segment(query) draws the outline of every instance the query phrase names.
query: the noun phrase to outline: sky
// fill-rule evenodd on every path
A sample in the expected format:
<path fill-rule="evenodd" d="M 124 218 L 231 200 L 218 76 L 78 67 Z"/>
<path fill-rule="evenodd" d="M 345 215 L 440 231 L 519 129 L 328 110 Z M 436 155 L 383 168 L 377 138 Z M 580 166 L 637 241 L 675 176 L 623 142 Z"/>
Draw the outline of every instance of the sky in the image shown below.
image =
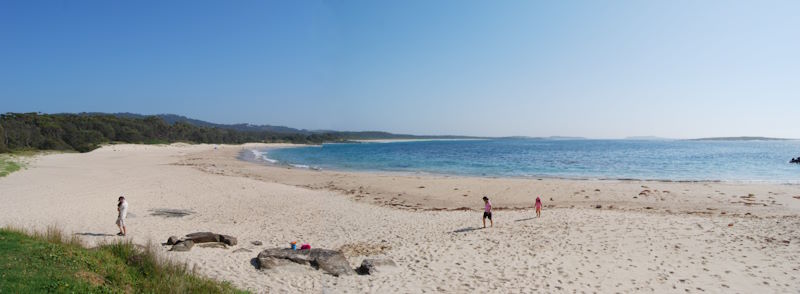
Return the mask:
<path fill-rule="evenodd" d="M 499 136 L 580 136 L 594 138 L 620 138 L 631 136 L 686 138 L 721 136 L 762 136 L 800 138 L 800 5 L 800 1 L 413 1 L 125 1 L 87 0 L 75 1 L 1 0 L 0 5 L 0 112 L 129 112 L 147 114 L 172 113 L 212 122 L 284 125 L 304 129 L 377 130 L 411 134 Z"/>

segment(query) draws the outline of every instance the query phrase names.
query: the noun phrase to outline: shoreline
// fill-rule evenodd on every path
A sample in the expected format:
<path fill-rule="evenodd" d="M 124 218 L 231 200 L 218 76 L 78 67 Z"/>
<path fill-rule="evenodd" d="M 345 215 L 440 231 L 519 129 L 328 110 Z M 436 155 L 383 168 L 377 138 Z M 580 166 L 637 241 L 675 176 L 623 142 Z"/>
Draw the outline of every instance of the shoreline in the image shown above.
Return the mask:
<path fill-rule="evenodd" d="M 482 175 L 441 173 L 426 171 L 414 171 L 355 169 L 339 168 L 326 168 L 296 164 L 285 162 L 272 158 L 267 159 L 247 158 L 241 155 L 250 150 L 259 151 L 254 149 L 241 152 L 237 158 L 243 161 L 256 164 L 262 164 L 270 166 L 281 167 L 290 166 L 298 168 L 302 168 L 306 167 L 309 169 L 319 171 L 323 170 L 336 172 L 351 173 L 379 174 L 409 176 L 419 175 L 424 176 L 458 177 L 482 179 L 509 179 L 532 180 L 541 180 L 545 179 L 556 180 L 595 181 L 622 181 L 645 182 L 668 183 L 718 183 L 741 184 L 772 184 L 777 185 L 800 186 L 800 180 L 794 182 L 759 180 L 721 180 L 717 179 L 711 180 L 689 180 L 655 179 L 619 178 L 604 178 L 600 177 L 596 178 L 576 176 L 577 177 L 546 175 L 516 176 L 508 175 Z M 263 151 L 287 148 L 295 148 L 312 147 L 314 146 L 294 145 L 293 146 L 267 147 Z"/>
<path fill-rule="evenodd" d="M 40 229 L 55 224 L 85 241 L 90 246 L 116 240 L 115 200 L 122 193 L 129 200 L 129 239 L 136 244 L 162 243 L 168 236 L 207 231 L 237 236 L 239 244 L 228 249 L 196 247 L 187 252 L 171 252 L 169 246 L 156 246 L 159 254 L 196 270 L 198 274 L 259 293 L 335 292 L 378 293 L 451 291 L 460 293 L 491 292 L 694 292 L 698 288 L 713 292 L 793 292 L 800 287 L 795 264 L 800 245 L 800 188 L 795 186 L 713 183 L 612 182 L 544 179 L 540 181 L 412 175 L 407 176 L 331 171 L 318 171 L 245 162 L 236 157 L 247 148 L 276 147 L 293 145 L 244 144 L 240 145 L 119 145 L 104 147 L 93 152 L 45 155 L 31 162 L 30 167 L 0 179 L 0 226 L 17 226 L 28 229 Z M 286 246 L 293 240 L 311 243 L 314 248 L 334 249 L 357 248 L 345 254 L 350 265 L 355 268 L 366 258 L 389 258 L 398 264 L 396 271 L 364 276 L 334 277 L 308 266 L 288 266 L 284 269 L 258 270 L 250 262 L 263 249 Z M 493 228 L 481 229 L 481 194 L 489 194 L 496 210 Z M 536 218 L 530 207 L 540 193 L 544 204 L 541 218 Z M 159 212 L 170 209 L 187 213 L 171 218 Z"/>
<path fill-rule="evenodd" d="M 718 215 L 725 213 L 741 214 L 752 212 L 764 215 L 791 215 L 800 210 L 800 202 L 791 197 L 800 194 L 800 185 L 767 183 L 718 182 L 707 181 L 689 182 L 638 180 L 585 180 L 550 178 L 480 177 L 421 173 L 319 170 L 244 160 L 240 159 L 242 152 L 250 152 L 244 149 L 222 156 L 209 157 L 189 164 L 201 170 L 218 173 L 220 169 L 226 170 L 222 174 L 239 176 L 315 190 L 325 190 L 340 193 L 354 201 L 412 211 L 438 210 L 474 210 L 474 200 L 488 194 L 497 207 L 503 209 L 526 209 L 532 206 L 533 195 L 543 196 L 547 208 L 594 208 L 600 206 L 607 209 L 634 211 L 677 213 L 695 213 L 713 211 Z M 283 146 L 262 145 L 257 147 L 279 148 Z"/>

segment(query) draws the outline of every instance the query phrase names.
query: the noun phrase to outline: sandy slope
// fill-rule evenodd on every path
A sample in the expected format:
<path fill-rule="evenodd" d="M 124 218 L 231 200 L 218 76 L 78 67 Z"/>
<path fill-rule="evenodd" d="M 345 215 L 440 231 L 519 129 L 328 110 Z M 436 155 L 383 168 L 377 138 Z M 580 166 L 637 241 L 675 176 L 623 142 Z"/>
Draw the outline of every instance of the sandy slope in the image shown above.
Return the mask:
<path fill-rule="evenodd" d="M 244 147 L 196 145 L 149 146 L 121 145 L 105 147 L 90 153 L 48 155 L 35 160 L 28 169 L 0 179 L 0 225 L 15 225 L 39 229 L 52 224 L 82 235 L 89 244 L 114 239 L 115 200 L 124 193 L 130 201 L 130 236 L 136 243 L 161 242 L 169 236 L 198 231 L 212 231 L 239 236 L 240 245 L 229 249 L 196 248 L 187 253 L 163 252 L 168 257 L 193 264 L 200 273 L 260 292 L 290 293 L 391 292 L 579 292 L 657 292 L 796 293 L 800 287 L 800 240 L 797 186 L 703 183 L 611 182 L 548 180 L 488 179 L 323 172 L 260 166 L 234 159 Z M 391 247 L 378 255 L 394 259 L 402 267 L 398 273 L 337 278 L 300 266 L 274 271 L 257 271 L 251 263 L 260 248 L 286 246 L 290 240 L 308 241 L 315 247 L 334 248 L 353 243 L 365 248 Z M 542 218 L 534 220 L 532 210 L 497 210 L 495 228 L 479 230 L 480 212 L 471 211 L 430 210 L 436 208 L 482 207 L 476 196 L 488 192 L 498 207 L 525 207 L 530 194 L 546 192 L 546 205 L 556 206 L 545 210 Z M 192 214 L 179 218 L 168 218 L 152 214 L 166 208 L 192 210 Z M 350 256 L 351 264 L 357 265 L 365 256 Z M 637 196 L 644 189 L 651 190 L 650 196 Z M 468 190 L 468 197 L 460 196 L 461 190 Z M 264 246 L 250 244 L 258 239 Z"/>

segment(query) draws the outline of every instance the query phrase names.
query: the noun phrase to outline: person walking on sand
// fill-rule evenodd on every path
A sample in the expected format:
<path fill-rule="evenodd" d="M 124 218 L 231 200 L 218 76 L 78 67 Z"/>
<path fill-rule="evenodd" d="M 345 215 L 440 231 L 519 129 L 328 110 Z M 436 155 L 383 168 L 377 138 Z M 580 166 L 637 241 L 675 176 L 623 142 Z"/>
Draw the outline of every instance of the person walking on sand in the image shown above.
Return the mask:
<path fill-rule="evenodd" d="M 535 205 L 536 217 L 539 218 L 541 213 L 542 202 L 540 198 L 541 197 L 537 197 L 535 201 Z"/>
<path fill-rule="evenodd" d="M 490 221 L 491 228 L 492 226 L 493 228 L 492 211 L 491 213 L 492 205 L 487 195 L 482 198 L 483 199 L 485 204 L 484 207 L 484 211 L 482 220 L 483 224 L 483 228 L 486 228 L 486 224 L 485 222 L 487 217 Z"/>
<path fill-rule="evenodd" d="M 128 204 L 123 195 L 118 198 L 117 211 L 118 209 L 118 217 L 116 223 L 121 231 L 116 235 L 121 236 L 126 236 L 127 232 L 126 224 L 125 223 L 125 219 L 127 215 Z"/>

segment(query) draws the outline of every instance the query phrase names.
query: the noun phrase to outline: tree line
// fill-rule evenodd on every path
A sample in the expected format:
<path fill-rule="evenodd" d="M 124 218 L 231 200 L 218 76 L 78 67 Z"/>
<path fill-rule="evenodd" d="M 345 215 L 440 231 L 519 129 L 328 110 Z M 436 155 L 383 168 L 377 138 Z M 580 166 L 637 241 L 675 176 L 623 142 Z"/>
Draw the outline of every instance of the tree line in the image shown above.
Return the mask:
<path fill-rule="evenodd" d="M 29 113 L 7 113 L 0 115 L 0 152 L 31 149 L 36 150 L 71 150 L 86 152 L 96 149 L 102 144 L 114 142 L 154 144 L 180 142 L 222 144 L 238 144 L 252 142 L 309 144 L 320 144 L 324 142 L 345 141 L 342 137 L 333 133 L 313 134 L 290 134 L 265 131 L 245 132 L 222 128 L 197 126 L 182 122 L 169 124 L 159 117 L 129 118 L 107 115 L 53 114 Z"/>

